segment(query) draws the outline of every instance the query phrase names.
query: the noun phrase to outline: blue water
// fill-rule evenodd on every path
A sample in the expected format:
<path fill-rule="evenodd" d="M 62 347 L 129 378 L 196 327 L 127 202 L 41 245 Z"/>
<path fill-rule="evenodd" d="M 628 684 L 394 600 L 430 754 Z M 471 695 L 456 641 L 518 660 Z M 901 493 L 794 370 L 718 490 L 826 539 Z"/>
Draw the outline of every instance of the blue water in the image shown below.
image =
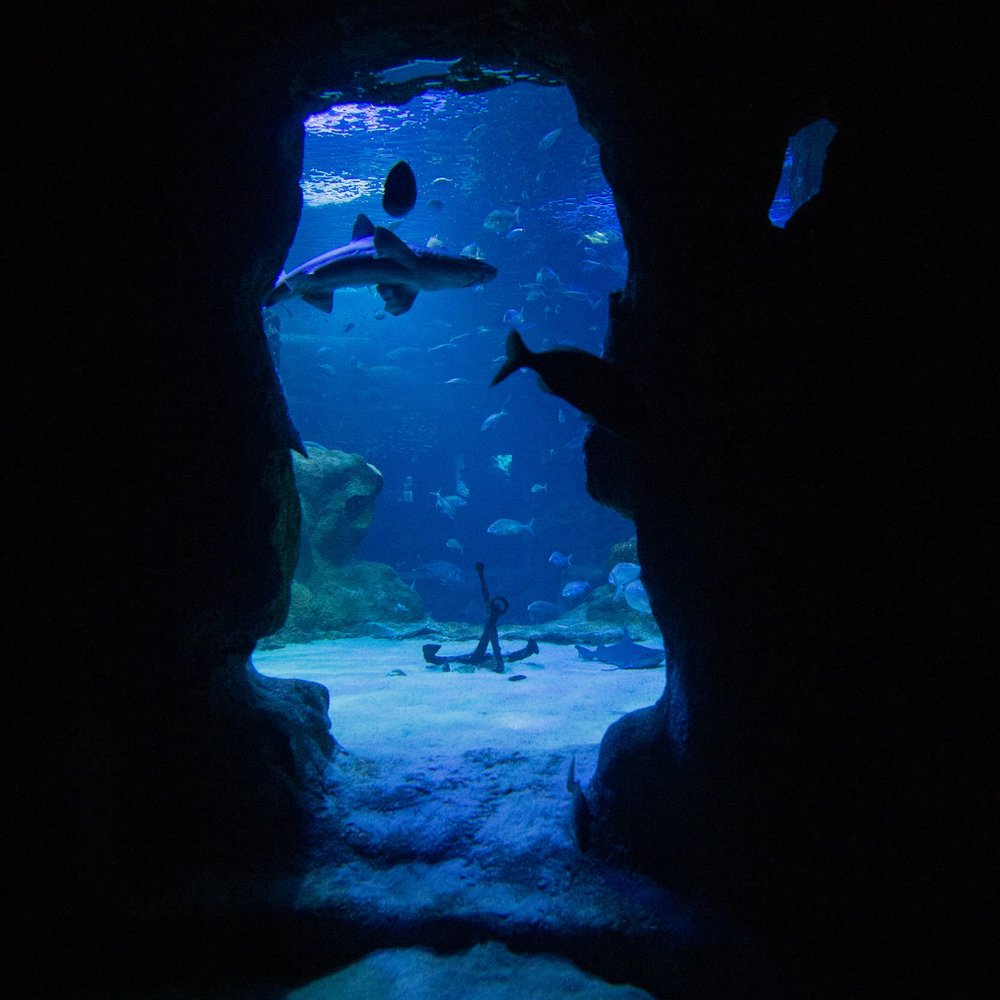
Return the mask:
<path fill-rule="evenodd" d="M 377 226 L 391 222 L 381 206 L 383 178 L 396 161 L 406 159 L 417 177 L 419 201 L 395 230 L 405 241 L 424 247 L 433 236 L 454 256 L 473 243 L 500 274 L 485 287 L 420 293 L 409 313 L 387 316 L 374 289 L 337 290 L 330 316 L 295 298 L 276 307 L 281 342 L 278 366 L 293 419 L 304 440 L 362 455 L 383 473 L 385 486 L 358 558 L 386 563 L 403 574 L 418 564 L 447 559 L 466 572 L 465 585 L 449 588 L 432 579 L 415 583 L 433 617 L 482 621 L 483 611 L 474 564 L 483 561 L 491 589 L 512 601 L 508 620 L 528 621 L 527 604 L 539 600 L 561 603 L 561 589 L 570 578 L 605 584 L 610 546 L 634 535 L 632 523 L 597 505 L 585 492 L 582 441 L 587 425 L 570 405 L 540 390 L 532 373 L 516 373 L 494 390 L 488 386 L 504 354 L 505 314 L 512 309 L 529 348 L 569 343 L 600 354 L 607 326 L 607 295 L 624 284 L 627 260 L 610 190 L 601 172 L 597 144 L 577 123 L 575 108 L 567 90 L 520 84 L 472 97 L 439 92 L 422 95 L 401 107 L 342 105 L 307 121 L 301 222 L 285 268 L 348 242 L 356 214 L 364 211 Z M 468 488 L 467 503 L 448 518 L 431 493 L 455 496 L 458 477 Z M 499 517 L 533 523 L 533 532 L 501 537 L 486 531 Z M 486 216 L 498 209 L 517 214 L 500 232 L 483 228 Z M 554 550 L 573 555 L 574 571 L 561 570 L 547 561 Z M 508 413 L 484 431 L 483 420 L 504 408 Z M 445 545 L 456 538 L 463 550 Z"/>

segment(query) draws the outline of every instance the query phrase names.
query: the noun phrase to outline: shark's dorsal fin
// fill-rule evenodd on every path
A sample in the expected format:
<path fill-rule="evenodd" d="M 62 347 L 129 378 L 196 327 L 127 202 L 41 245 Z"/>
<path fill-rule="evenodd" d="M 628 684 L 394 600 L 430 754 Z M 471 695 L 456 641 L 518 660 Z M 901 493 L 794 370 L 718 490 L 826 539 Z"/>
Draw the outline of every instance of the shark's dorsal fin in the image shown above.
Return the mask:
<path fill-rule="evenodd" d="M 373 236 L 375 232 L 375 227 L 371 220 L 363 213 L 359 213 L 355 220 L 352 232 L 352 242 L 364 238 Z"/>
<path fill-rule="evenodd" d="M 415 252 L 399 237 L 389 229 L 379 226 L 374 229 L 374 244 L 376 256 L 389 258 L 406 267 L 413 267 L 417 260 Z"/>

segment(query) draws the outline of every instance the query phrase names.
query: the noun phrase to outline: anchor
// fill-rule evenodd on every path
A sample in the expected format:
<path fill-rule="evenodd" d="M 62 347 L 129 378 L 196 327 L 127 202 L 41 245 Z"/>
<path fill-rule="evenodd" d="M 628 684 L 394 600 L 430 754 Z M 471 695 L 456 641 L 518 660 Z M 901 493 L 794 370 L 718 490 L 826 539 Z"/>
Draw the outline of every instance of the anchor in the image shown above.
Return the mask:
<path fill-rule="evenodd" d="M 538 653 L 539 648 L 535 639 L 531 638 L 523 649 L 505 654 L 501 652 L 497 630 L 497 619 L 509 609 L 509 601 L 500 595 L 491 599 L 485 579 L 483 562 L 476 562 L 475 567 L 480 580 L 482 594 L 488 617 L 478 644 L 471 653 L 447 656 L 438 655 L 441 644 L 425 644 L 422 648 L 424 658 L 427 663 L 443 667 L 445 671 L 450 670 L 450 663 L 459 663 L 479 666 L 488 659 L 487 648 L 491 648 L 493 661 L 492 671 L 503 673 L 505 659 L 509 662 L 517 661 Z"/>

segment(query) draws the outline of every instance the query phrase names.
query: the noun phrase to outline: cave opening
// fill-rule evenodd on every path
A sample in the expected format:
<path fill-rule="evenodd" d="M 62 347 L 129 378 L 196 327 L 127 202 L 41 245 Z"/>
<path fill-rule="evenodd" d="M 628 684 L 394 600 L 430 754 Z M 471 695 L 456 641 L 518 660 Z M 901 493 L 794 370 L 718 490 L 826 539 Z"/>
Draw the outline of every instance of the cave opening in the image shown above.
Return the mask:
<path fill-rule="evenodd" d="M 424 289 L 402 310 L 370 283 L 335 288 L 331 312 L 295 295 L 264 309 L 264 322 L 290 411 L 309 457 L 292 456 L 303 513 L 302 542 L 288 622 L 277 635 L 259 642 L 253 664 L 263 675 L 319 681 L 329 691 L 332 728 L 338 747 L 323 782 L 329 796 L 315 815 L 321 854 L 336 852 L 338 864 L 366 869 L 349 894 L 391 897 L 406 921 L 410 906 L 436 907 L 441 917 L 490 908 L 497 889 L 541 916 L 588 844 L 589 814 L 584 787 L 594 773 L 604 732 L 624 714 L 655 704 L 664 689 L 664 647 L 640 578 L 633 521 L 595 502 L 587 491 L 582 445 L 590 425 L 571 406 L 517 373 L 500 387 L 490 388 L 512 326 L 537 350 L 569 345 L 600 356 L 607 333 L 609 295 L 626 284 L 629 259 L 596 142 L 578 123 L 575 103 L 566 87 L 517 82 L 467 95 L 428 87 L 397 103 L 336 102 L 305 121 L 301 219 L 284 270 L 353 241 L 361 215 L 418 251 L 489 262 L 497 277 L 470 287 Z M 428 644 L 444 655 L 472 652 L 487 619 L 481 583 L 506 604 L 496 632 L 504 657 L 538 642 L 537 653 L 502 664 L 426 663 Z M 384 178 L 403 160 L 416 178 L 416 205 L 393 217 L 383 206 Z"/>
<path fill-rule="evenodd" d="M 489 262 L 498 272 L 493 280 L 470 287 L 424 290 L 400 313 L 371 285 L 336 287 L 331 311 L 294 296 L 264 310 L 264 321 L 291 413 L 310 457 L 294 460 L 304 516 L 302 547 L 288 622 L 276 638 L 261 642 L 255 663 L 263 671 L 322 680 L 332 692 L 334 729 L 345 747 L 378 749 L 408 733 L 427 744 L 456 739 L 441 722 L 452 718 L 469 744 L 595 746 L 617 714 L 655 702 L 664 687 L 660 668 L 617 673 L 616 695 L 594 688 L 595 676 L 616 663 L 584 661 L 573 643 L 596 649 L 623 639 L 663 647 L 639 574 L 632 521 L 594 502 L 587 493 L 581 444 L 590 425 L 571 406 L 519 375 L 491 390 L 489 381 L 503 359 L 505 334 L 515 326 L 535 350 L 568 345 L 600 355 L 607 330 L 609 296 L 627 280 L 628 260 L 611 190 L 602 172 L 597 142 L 578 124 L 575 103 L 566 87 L 518 82 L 469 94 L 428 86 L 402 102 L 336 102 L 305 121 L 301 217 L 285 271 L 349 242 L 362 214 L 418 250 Z M 509 665 L 499 677 L 468 678 L 459 700 L 436 689 L 416 694 L 416 680 L 441 687 L 420 648 L 433 640 L 445 655 L 471 652 L 487 618 L 476 563 L 491 593 L 509 603 L 497 626 L 504 653 L 520 650 L 534 637 L 543 640 L 543 653 Z M 409 164 L 418 185 L 415 206 L 403 216 L 392 217 L 382 205 L 384 179 L 400 160 Z M 379 74 L 380 81 L 397 87 L 453 64 L 423 60 Z M 517 697 L 484 705 L 483 685 L 514 678 L 530 681 L 498 689 Z M 495 673 L 484 666 L 454 665 L 443 672 Z M 528 692 L 552 684 L 540 704 Z"/>

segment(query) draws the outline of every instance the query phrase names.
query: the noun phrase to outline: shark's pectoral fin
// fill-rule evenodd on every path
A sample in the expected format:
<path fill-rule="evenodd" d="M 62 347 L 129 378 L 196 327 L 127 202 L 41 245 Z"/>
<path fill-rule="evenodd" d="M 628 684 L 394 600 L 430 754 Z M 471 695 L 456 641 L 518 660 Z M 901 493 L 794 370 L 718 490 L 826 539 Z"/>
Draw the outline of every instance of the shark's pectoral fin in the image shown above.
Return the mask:
<path fill-rule="evenodd" d="M 417 295 L 417 291 L 406 285 L 379 284 L 376 289 L 378 293 L 383 299 L 385 303 L 386 312 L 395 316 L 405 313 L 410 309 Z"/>
<path fill-rule="evenodd" d="M 327 292 L 307 293 L 302 294 L 301 298 L 309 304 L 326 313 L 332 313 L 333 309 L 333 291 Z"/>

